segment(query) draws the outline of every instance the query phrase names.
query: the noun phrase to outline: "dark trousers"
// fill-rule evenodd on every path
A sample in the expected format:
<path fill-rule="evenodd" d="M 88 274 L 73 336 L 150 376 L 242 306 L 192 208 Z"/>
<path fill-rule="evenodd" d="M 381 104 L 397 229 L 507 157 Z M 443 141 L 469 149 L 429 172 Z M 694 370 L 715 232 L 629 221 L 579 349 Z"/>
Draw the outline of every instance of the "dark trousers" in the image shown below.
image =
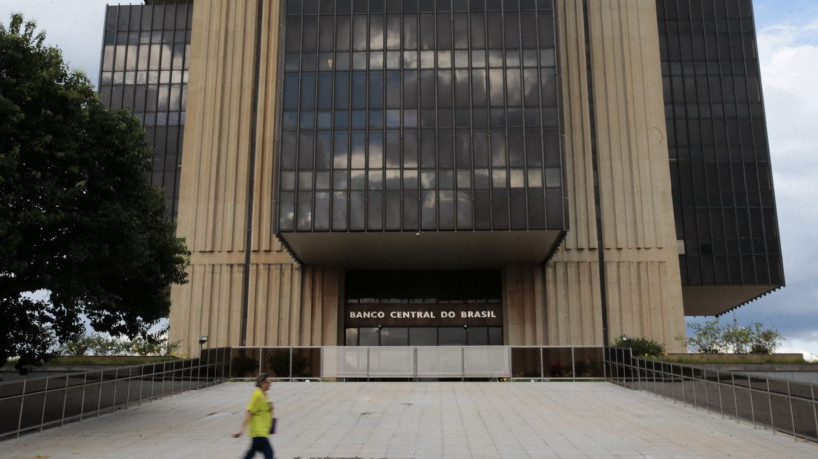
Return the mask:
<path fill-rule="evenodd" d="M 274 454 L 273 449 L 267 437 L 251 437 L 251 443 L 250 448 L 244 457 L 245 459 L 249 459 L 253 458 L 256 452 L 261 452 L 264 456 L 265 459 L 272 459 Z"/>

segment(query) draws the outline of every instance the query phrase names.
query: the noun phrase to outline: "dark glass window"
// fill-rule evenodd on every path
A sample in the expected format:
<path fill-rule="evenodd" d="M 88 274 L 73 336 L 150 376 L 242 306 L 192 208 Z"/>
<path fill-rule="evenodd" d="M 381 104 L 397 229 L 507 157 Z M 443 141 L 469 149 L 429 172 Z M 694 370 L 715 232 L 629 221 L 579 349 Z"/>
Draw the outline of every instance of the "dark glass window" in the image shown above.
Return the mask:
<path fill-rule="evenodd" d="M 759 72 L 754 34 L 752 3 L 747 1 L 716 1 L 704 8 L 700 2 L 688 0 L 659 3 L 658 14 L 671 177 L 678 240 L 684 241 L 685 252 L 680 257 L 683 284 L 687 286 L 746 284 L 780 285 L 783 279 L 783 269 L 780 261 L 777 222 L 775 218 L 765 219 L 757 208 L 763 200 L 772 203 L 768 173 L 755 166 L 769 161 L 769 150 L 757 76 Z"/>
<path fill-rule="evenodd" d="M 438 330 L 438 344 L 442 346 L 467 345 L 467 341 L 466 330 L 462 327 L 440 327 Z"/>
<path fill-rule="evenodd" d="M 546 168 L 561 176 L 557 82 L 553 41 L 553 11 L 550 7 L 533 13 L 537 2 L 499 1 L 342 1 L 317 0 L 288 6 L 283 44 L 283 80 L 279 193 L 298 191 L 284 214 L 278 209 L 279 230 L 286 231 L 395 231 L 419 228 L 435 230 L 543 229 L 548 221 L 561 221 L 562 208 L 554 207 L 559 216 L 547 221 L 544 190 L 547 184 L 559 203 L 562 185 Z M 160 89 L 154 106 L 179 105 L 182 92 Z M 115 81 L 117 61 L 130 66 L 111 44 L 109 78 Z M 742 100 L 751 100 L 750 80 L 733 78 L 733 84 L 747 94 Z M 754 130 L 737 124 L 735 131 L 743 142 L 755 138 Z M 129 100 L 135 93 L 109 91 L 105 97 Z"/>

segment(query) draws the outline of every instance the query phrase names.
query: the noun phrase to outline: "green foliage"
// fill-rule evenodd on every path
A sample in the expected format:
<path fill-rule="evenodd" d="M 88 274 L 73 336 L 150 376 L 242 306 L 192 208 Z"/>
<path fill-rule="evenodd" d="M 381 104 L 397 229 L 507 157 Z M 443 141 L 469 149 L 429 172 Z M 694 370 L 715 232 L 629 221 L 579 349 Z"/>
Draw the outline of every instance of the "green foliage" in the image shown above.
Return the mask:
<path fill-rule="evenodd" d="M 177 356 L 57 356 L 49 361 L 49 364 L 56 365 L 115 365 L 119 366 L 126 365 L 139 365 L 143 364 L 165 362 L 179 360 Z"/>
<path fill-rule="evenodd" d="M 178 348 L 178 343 L 170 343 L 165 335 L 166 329 L 154 334 L 145 336 L 137 336 L 133 341 L 123 337 L 118 338 L 105 334 L 81 334 L 66 342 L 61 345 L 58 352 L 60 356 L 71 356 L 76 357 L 89 356 L 171 356 Z"/>
<path fill-rule="evenodd" d="M 179 348 L 179 342 L 171 342 L 165 337 L 160 338 L 148 335 L 150 336 L 138 336 L 129 343 L 129 350 L 132 355 L 145 356 L 170 356 L 175 354 Z"/>
<path fill-rule="evenodd" d="M 722 352 L 725 348 L 724 335 L 718 319 L 706 322 L 703 324 L 690 324 L 689 327 L 693 334 L 688 337 L 688 344 L 689 348 L 694 350 L 694 352 L 712 354 Z"/>
<path fill-rule="evenodd" d="M 622 335 L 612 344 L 615 347 L 631 348 L 633 357 L 642 356 L 659 356 L 665 353 L 665 349 L 664 345 L 653 340 L 644 338 L 635 338 Z"/>
<path fill-rule="evenodd" d="M 734 353 L 738 354 L 751 353 L 771 354 L 780 346 L 784 339 L 776 329 L 766 328 L 760 322 L 754 322 L 746 326 L 741 326 L 736 323 L 724 326 L 719 324 L 719 318 L 702 324 L 690 324 L 691 335 L 687 339 L 688 348 L 694 352 L 711 354 L 720 353 Z"/>
<path fill-rule="evenodd" d="M 769 328 L 763 328 L 762 324 L 758 322 L 753 322 L 748 327 L 750 338 L 750 352 L 757 354 L 772 354 L 782 343 L 784 339 L 782 335 L 777 330 Z"/>
<path fill-rule="evenodd" d="M 735 323 L 725 326 L 722 332 L 722 339 L 725 347 L 735 353 L 743 354 L 748 352 L 752 339 L 751 331 L 747 328 L 739 326 Z"/>
<path fill-rule="evenodd" d="M 57 48 L 43 46 L 44 37 L 33 24 L 14 14 L 7 28 L 0 25 L 0 318 L 0 363 L 19 355 L 18 370 L 48 358 L 55 339 L 66 343 L 82 331 L 80 316 L 86 316 L 95 330 L 130 337 L 147 336 L 147 329 L 169 313 L 169 285 L 186 281 L 185 265 L 189 254 L 182 240 L 174 236 L 174 224 L 166 218 L 164 194 L 151 186 L 146 178 L 151 166 L 151 154 L 138 121 L 126 111 L 112 112 L 102 106 L 88 80 L 82 73 L 70 72 Z M 38 299 L 29 292 L 48 292 L 48 299 Z"/>

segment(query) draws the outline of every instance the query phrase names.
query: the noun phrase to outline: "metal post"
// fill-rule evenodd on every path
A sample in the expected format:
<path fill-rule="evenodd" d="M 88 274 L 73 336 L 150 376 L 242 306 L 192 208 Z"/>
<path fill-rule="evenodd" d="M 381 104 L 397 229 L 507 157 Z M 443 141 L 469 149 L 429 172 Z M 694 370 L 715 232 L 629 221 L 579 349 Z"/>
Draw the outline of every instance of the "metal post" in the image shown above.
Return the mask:
<path fill-rule="evenodd" d="M 228 373 L 228 377 L 232 377 L 233 373 L 232 372 L 232 361 L 233 363 L 232 350 L 233 350 L 231 347 L 229 355 L 226 357 L 228 360 L 227 369 Z"/>
<path fill-rule="evenodd" d="M 571 346 L 571 354 L 572 374 L 572 380 L 576 382 L 576 376 L 575 354 L 575 350 L 574 346 Z"/>
<path fill-rule="evenodd" d="M 179 394 L 182 394 L 184 391 L 184 374 L 186 367 L 187 361 L 181 361 L 181 368 L 174 372 L 174 373 L 179 375 L 175 376 L 173 380 L 175 385 L 177 378 L 179 382 Z M 192 376 L 192 361 L 191 363 L 190 369 L 191 371 L 191 378 Z"/>
<path fill-rule="evenodd" d="M 414 381 L 417 382 L 418 380 L 418 351 L 417 346 L 413 347 L 413 371 Z"/>
<path fill-rule="evenodd" d="M 654 376 L 654 382 L 656 386 L 656 395 L 659 396 L 665 397 L 665 362 L 658 362 L 659 369 Z M 661 381 L 658 379 L 661 378 Z"/>
<path fill-rule="evenodd" d="M 165 393 L 164 391 L 165 385 L 165 380 L 166 366 L 166 362 L 163 362 L 162 365 L 162 374 L 161 372 L 162 378 L 162 384 L 160 394 L 160 399 L 164 397 Z"/>
<path fill-rule="evenodd" d="M 465 356 L 464 347 L 462 346 L 460 347 L 461 353 L 461 381 L 465 381 Z"/>
<path fill-rule="evenodd" d="M 101 398 L 103 389 L 104 375 L 104 371 L 103 369 L 100 373 L 100 378 L 98 396 L 97 415 L 96 413 L 97 418 L 100 414 L 101 406 Z"/>
<path fill-rule="evenodd" d="M 131 375 L 133 367 L 128 367 L 127 385 L 126 398 L 125 408 L 127 409 L 129 404 L 130 396 Z"/>
<path fill-rule="evenodd" d="M 815 386 L 815 385 L 810 383 L 811 391 L 812 405 L 813 409 L 814 419 L 816 427 L 816 436 L 818 439 L 818 410 L 816 410 Z"/>
<path fill-rule="evenodd" d="M 798 435 L 794 419 L 793 403 L 793 399 L 792 397 L 790 383 L 787 379 L 787 390 L 789 405 L 792 427 L 793 437 L 795 441 L 797 441 Z"/>
<path fill-rule="evenodd" d="M 47 398 L 49 385 L 49 381 L 50 377 L 46 377 L 45 385 L 45 389 L 43 392 L 43 404 L 41 412 L 40 430 L 42 433 L 43 427 L 44 419 L 47 403 Z"/>
<path fill-rule="evenodd" d="M 657 376 L 661 375 L 662 364 L 659 364 L 659 370 L 657 370 L 657 362 L 654 361 L 652 366 L 653 368 L 653 387 L 652 391 L 657 397 L 660 396 L 659 389 L 659 385 Z"/>
<path fill-rule="evenodd" d="M 151 392 L 149 400 L 152 401 L 153 399 L 154 394 L 154 390 L 156 383 L 155 378 L 156 380 L 156 370 L 157 364 L 152 364 L 151 371 Z"/>
<path fill-rule="evenodd" d="M 196 374 L 196 387 L 197 391 L 201 385 L 202 374 L 201 376 L 202 362 L 202 355 L 201 344 L 200 347 L 200 354 L 196 362 L 196 368 L 195 366 Z M 190 368 L 189 383 L 191 390 L 193 387 L 193 368 Z"/>
<path fill-rule="evenodd" d="M 620 373 L 621 367 L 620 356 L 620 352 L 618 349 L 612 348 L 612 353 L 613 357 L 611 360 L 612 369 L 611 367 L 612 378 L 614 378 L 615 383 L 621 385 L 621 380 Z"/>
<path fill-rule="evenodd" d="M 19 438 L 21 429 L 22 417 L 26 394 L 26 390 L 27 380 L 23 380 L 23 388 L 21 396 L 21 401 L 20 410 L 18 415 L 18 419 L 17 438 Z"/>
<path fill-rule="evenodd" d="M 752 383 L 750 376 L 748 374 L 747 378 L 748 384 L 748 389 L 750 401 L 751 413 L 754 429 L 756 426 L 756 421 L 754 413 L 754 404 L 753 400 Z"/>
<path fill-rule="evenodd" d="M 735 373 L 731 373 L 732 384 L 734 400 L 735 413 L 736 421 L 739 422 L 740 417 L 739 417 L 737 400 L 736 389 L 737 391 L 737 386 L 735 382 Z"/>
<path fill-rule="evenodd" d="M 615 384 L 620 384 L 619 377 L 619 367 L 618 362 L 619 354 L 615 348 L 610 348 L 609 355 L 610 372 L 610 376 L 612 380 Z"/>
<path fill-rule="evenodd" d="M 814 418 L 814 419 L 816 427 L 816 435 L 815 439 L 818 439 L 818 412 L 816 409 L 815 386 L 814 384 L 810 384 L 811 392 L 811 396 Z"/>
<path fill-rule="evenodd" d="M 141 406 L 141 401 L 143 397 L 143 393 L 144 377 L 145 369 L 148 365 L 143 365 L 139 366 L 139 394 L 137 398 L 137 406 Z"/>
<path fill-rule="evenodd" d="M 294 350 L 291 346 L 289 349 L 289 373 L 290 381 L 293 381 L 294 376 L 293 373 L 293 356 Z"/>
<path fill-rule="evenodd" d="M 222 379 L 220 372 L 221 369 L 223 369 L 222 360 L 220 357 L 222 350 L 218 348 L 215 352 L 215 361 L 213 365 L 214 367 L 213 381 L 220 380 Z M 209 363 L 209 356 L 208 361 Z"/>
<path fill-rule="evenodd" d="M 206 383 L 206 387 L 210 381 L 210 355 L 213 353 L 208 351 L 205 367 Z M 215 372 L 214 370 L 213 378 L 213 382 L 215 382 Z"/>
<path fill-rule="evenodd" d="M 61 426 L 64 425 L 65 414 L 65 410 L 67 402 L 68 388 L 69 379 L 69 375 L 66 375 L 66 379 L 64 391 L 64 397 L 62 409 L 61 420 Z"/>
<path fill-rule="evenodd" d="M 769 378 L 766 378 L 766 386 L 768 398 L 768 402 L 770 414 L 770 423 L 772 427 L 773 434 L 775 435 L 775 426 L 773 410 L 772 405 L 771 391 L 770 389 Z M 752 395 L 752 390 L 751 393 Z"/>
<path fill-rule="evenodd" d="M 539 347 L 539 361 L 541 373 L 540 381 L 543 382 L 545 377 L 544 374 L 543 352 L 543 347 Z M 605 363 L 604 354 L 603 352 L 603 368 L 605 367 Z M 509 362 L 512 362 L 511 358 L 509 358 Z M 509 348 L 509 353 L 510 351 L 510 346 Z"/>
<path fill-rule="evenodd" d="M 716 382 L 717 382 L 716 386 L 718 390 L 719 400 L 719 411 L 723 418 L 725 416 L 723 405 L 722 391 L 721 374 L 720 372 L 716 371 Z"/>
<path fill-rule="evenodd" d="M 111 412 L 114 412 L 115 410 L 117 400 L 116 395 L 117 397 L 117 390 L 119 381 L 118 374 L 119 368 L 116 368 L 115 370 L 114 387 L 114 391 L 111 403 Z"/>
<path fill-rule="evenodd" d="M 707 406 L 708 414 L 709 414 L 711 410 L 710 405 L 709 397 L 708 384 L 706 370 L 702 370 L 702 378 L 704 386 L 705 392 L 705 402 Z"/>
<path fill-rule="evenodd" d="M 691 380 L 693 392 L 693 396 L 692 403 L 693 406 L 697 406 L 696 380 L 695 373 L 696 373 L 695 368 L 691 367 Z"/>
<path fill-rule="evenodd" d="M 83 418 L 84 412 L 84 404 L 86 392 L 87 384 L 87 374 L 86 372 L 83 376 L 82 394 L 81 401 L 80 418 L 80 422 Z"/>
<path fill-rule="evenodd" d="M 370 355 L 371 347 L 367 347 L 367 367 L 366 373 L 367 381 L 369 381 L 370 377 Z"/>

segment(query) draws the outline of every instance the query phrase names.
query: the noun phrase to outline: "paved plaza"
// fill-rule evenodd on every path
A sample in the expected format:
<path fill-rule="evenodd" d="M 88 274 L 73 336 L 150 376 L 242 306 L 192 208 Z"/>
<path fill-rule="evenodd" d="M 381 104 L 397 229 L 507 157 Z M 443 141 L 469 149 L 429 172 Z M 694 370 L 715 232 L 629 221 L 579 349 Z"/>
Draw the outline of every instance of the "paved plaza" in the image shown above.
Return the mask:
<path fill-rule="evenodd" d="M 274 383 L 270 393 L 280 422 L 272 441 L 278 458 L 418 458 L 679 457 L 787 457 L 818 458 L 818 444 L 795 441 L 790 437 L 670 401 L 602 382 L 564 383 L 492 382 L 474 383 L 445 382 L 339 383 Z M 133 408 L 0 443 L 0 458 L 240 458 L 249 441 L 229 437 L 241 423 L 244 407 L 253 389 L 252 383 L 228 383 L 148 403 Z"/>

